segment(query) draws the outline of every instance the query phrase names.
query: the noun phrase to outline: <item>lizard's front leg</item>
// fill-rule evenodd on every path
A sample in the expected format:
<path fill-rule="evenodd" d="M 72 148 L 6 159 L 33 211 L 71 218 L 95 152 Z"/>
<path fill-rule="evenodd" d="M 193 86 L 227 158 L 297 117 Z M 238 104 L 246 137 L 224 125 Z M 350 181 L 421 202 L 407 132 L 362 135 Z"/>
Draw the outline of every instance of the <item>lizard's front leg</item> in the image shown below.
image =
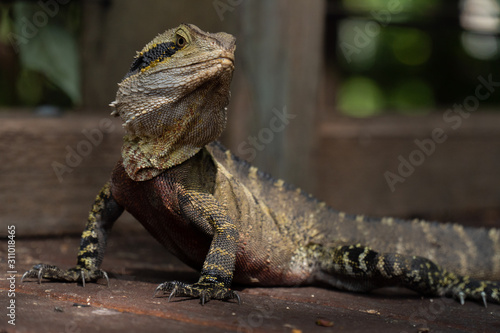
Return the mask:
<path fill-rule="evenodd" d="M 239 234 L 233 222 L 226 214 L 221 206 L 211 194 L 191 191 L 182 193 L 179 197 L 179 202 L 182 213 L 186 218 L 208 234 L 213 233 L 213 238 L 207 255 L 204 262 L 199 281 L 193 284 L 188 284 L 176 281 L 172 281 L 163 283 L 158 286 L 155 291 L 155 295 L 160 291 L 170 293 L 169 300 L 175 296 L 183 296 L 199 298 L 202 305 L 211 299 L 227 300 L 232 299 L 236 299 L 240 303 L 239 295 L 230 288 L 233 276 L 237 246 Z"/>
<path fill-rule="evenodd" d="M 53 280 L 72 282 L 81 281 L 84 286 L 86 281 L 95 281 L 102 277 L 108 280 L 107 274 L 99 268 L 104 256 L 107 238 L 113 224 L 124 210 L 114 199 L 110 191 L 110 185 L 108 181 L 98 194 L 90 212 L 85 229 L 82 234 L 77 261 L 77 265 L 73 268 L 66 270 L 61 269 L 56 266 L 44 264 L 39 264 L 35 265 L 28 271 L 23 274 L 22 281 L 26 278 L 37 278 L 40 284 L 42 278 Z"/>

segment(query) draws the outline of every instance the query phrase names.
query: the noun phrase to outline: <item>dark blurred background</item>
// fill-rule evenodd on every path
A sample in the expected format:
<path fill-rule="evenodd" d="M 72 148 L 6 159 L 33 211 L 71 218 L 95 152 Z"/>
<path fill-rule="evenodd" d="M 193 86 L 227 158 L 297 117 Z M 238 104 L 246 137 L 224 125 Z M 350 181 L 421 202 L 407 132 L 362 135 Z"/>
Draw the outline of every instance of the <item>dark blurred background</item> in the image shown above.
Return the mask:
<path fill-rule="evenodd" d="M 137 50 L 159 33 L 183 22 L 195 24 L 208 32 L 224 31 L 237 36 L 236 69 L 233 81 L 228 128 L 221 139 L 233 152 L 278 177 L 300 186 L 339 210 L 376 216 L 390 215 L 406 218 L 453 220 L 468 224 L 499 225 L 500 214 L 500 2 L 496 0 L 346 0 L 272 1 L 214 0 L 208 1 L 42 0 L 38 1 L 1 1 L 0 7 L 0 220 L 19 224 L 25 234 L 78 233 L 95 195 L 107 178 L 119 156 L 122 132 L 119 120 L 110 118 L 108 104 L 114 100 L 117 84 L 127 71 Z"/>

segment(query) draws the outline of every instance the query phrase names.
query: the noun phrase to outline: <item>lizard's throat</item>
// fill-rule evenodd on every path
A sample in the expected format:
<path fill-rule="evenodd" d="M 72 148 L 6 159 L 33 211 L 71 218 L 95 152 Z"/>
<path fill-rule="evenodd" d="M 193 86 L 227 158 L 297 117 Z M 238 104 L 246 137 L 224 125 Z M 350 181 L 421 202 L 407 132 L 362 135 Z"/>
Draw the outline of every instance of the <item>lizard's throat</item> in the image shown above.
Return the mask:
<path fill-rule="evenodd" d="M 200 149 L 220 136 L 226 125 L 226 107 L 229 102 L 229 88 L 231 80 L 232 71 L 224 71 L 221 75 L 192 87 L 178 87 L 175 94 L 167 93 L 163 90 L 150 88 L 141 90 L 131 87 L 132 83 L 128 79 L 121 84 L 114 105 L 116 114 L 122 118 L 126 132 L 122 149 L 123 164 L 128 174 L 133 180 L 142 181 L 151 179 L 168 169 L 185 161 L 196 154 Z"/>
<path fill-rule="evenodd" d="M 143 181 L 151 179 L 159 175 L 165 170 L 181 163 L 193 156 L 202 148 L 198 147 L 186 146 L 177 147 L 174 143 L 169 140 L 153 139 L 147 140 L 143 138 L 134 137 L 130 135 L 125 135 L 122 150 L 123 164 L 130 178 L 136 181 Z"/>
<path fill-rule="evenodd" d="M 143 181 L 151 179 L 157 176 L 167 169 L 180 164 L 193 156 L 203 147 L 209 143 L 217 139 L 225 128 L 226 118 L 226 112 L 224 108 L 221 110 L 214 111 L 206 110 L 196 112 L 197 116 L 192 113 L 187 113 L 175 123 L 164 128 L 161 135 L 151 136 L 138 135 L 130 133 L 125 134 L 122 149 L 123 164 L 130 178 L 137 181 Z"/>

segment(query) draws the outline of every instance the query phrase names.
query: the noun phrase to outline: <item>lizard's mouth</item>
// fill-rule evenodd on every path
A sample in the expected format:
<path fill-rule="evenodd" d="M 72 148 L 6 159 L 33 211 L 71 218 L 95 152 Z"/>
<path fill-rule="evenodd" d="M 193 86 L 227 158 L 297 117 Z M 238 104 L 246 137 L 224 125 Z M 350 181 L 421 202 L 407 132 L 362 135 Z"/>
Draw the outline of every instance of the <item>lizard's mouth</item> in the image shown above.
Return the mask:
<path fill-rule="evenodd" d="M 225 57 L 221 57 L 217 59 L 223 67 L 234 67 L 234 58 Z"/>
<path fill-rule="evenodd" d="M 193 63 L 177 67 L 177 69 L 181 68 L 185 70 L 189 69 L 193 69 L 198 70 L 201 68 L 216 65 L 220 68 L 229 68 L 234 69 L 234 56 L 225 56 L 225 55 L 217 58 L 213 58 L 211 59 Z"/>

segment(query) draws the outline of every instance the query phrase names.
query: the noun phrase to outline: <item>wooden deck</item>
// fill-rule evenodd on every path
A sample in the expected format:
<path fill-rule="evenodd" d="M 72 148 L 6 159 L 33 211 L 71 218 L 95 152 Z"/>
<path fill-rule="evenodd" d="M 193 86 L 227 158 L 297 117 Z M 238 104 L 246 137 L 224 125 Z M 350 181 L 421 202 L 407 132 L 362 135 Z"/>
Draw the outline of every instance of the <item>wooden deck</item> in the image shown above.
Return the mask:
<path fill-rule="evenodd" d="M 284 288 L 251 288 L 237 287 L 243 303 L 212 301 L 201 307 L 198 300 L 175 298 L 170 304 L 166 297 L 152 297 L 154 290 L 159 283 L 169 280 L 196 281 L 198 274 L 169 254 L 145 232 L 117 233 L 112 235 L 103 267 L 110 274 L 110 286 L 106 288 L 105 281 L 87 284 L 84 288 L 80 285 L 45 281 L 40 285 L 34 279 L 20 284 L 21 274 L 34 264 L 41 262 L 54 264 L 68 268 L 74 264 L 79 241 L 78 237 L 31 239 L 18 239 L 16 243 L 16 326 L 9 325 L 5 313 L 0 321 L 0 332 L 130 332 L 134 331 L 155 332 L 379 332 L 500 332 L 500 306 L 491 304 L 486 308 L 476 303 L 468 302 L 464 305 L 449 299 L 432 299 L 424 298 L 405 290 L 388 289 L 367 295 L 349 293 L 312 287 Z M 1 281 L 0 292 L 4 313 L 8 288 L 5 278 Z M 2 239 L 0 257 L 5 258 L 7 244 Z"/>
<path fill-rule="evenodd" d="M 0 261 L 2 269 L 0 273 L 0 332 L 124 332 L 128 331 L 171 332 L 269 332 L 500 332 L 500 306 L 492 304 L 486 309 L 479 304 L 468 302 L 463 306 L 450 299 L 425 299 L 405 290 L 386 290 L 364 295 L 310 287 L 294 288 L 249 288 L 239 287 L 242 303 L 212 301 L 202 307 L 197 300 L 178 298 L 168 304 L 166 297 L 152 298 L 153 291 L 159 283 L 169 280 L 196 281 L 199 275 L 171 256 L 126 213 L 121 217 L 113 231 L 103 267 L 111 276 L 109 288 L 102 284 L 89 284 L 84 288 L 75 284 L 28 281 L 20 284 L 20 275 L 34 264 L 42 262 L 68 268 L 75 264 L 80 232 L 96 193 L 106 180 L 120 154 L 122 132 L 119 120 L 111 119 L 114 130 L 109 132 L 100 127 L 107 115 L 70 115 L 49 119 L 7 113 L 0 116 L 0 155 L 5 163 L 0 163 Z M 494 129 L 479 133 L 480 126 L 468 121 L 472 129 L 464 128 L 463 136 L 452 138 L 394 194 L 388 194 L 382 175 L 389 166 L 376 161 L 395 160 L 399 154 L 413 150 L 413 133 L 405 139 L 378 138 L 374 127 L 366 128 L 345 123 L 324 130 L 323 152 L 315 163 L 319 165 L 309 176 L 322 180 L 322 188 L 317 195 L 340 210 L 379 215 L 390 209 L 399 209 L 399 216 L 411 216 L 412 212 L 429 213 L 426 217 L 498 228 L 499 215 L 498 204 L 498 150 L 500 138 Z M 8 224 L 16 225 L 16 327 L 9 325 L 6 313 L 9 286 L 6 279 L 7 244 L 5 238 Z M 103 133 L 102 141 L 59 181 L 52 166 L 54 161 L 65 163 L 69 148 L 75 149 L 87 139 L 82 130 L 93 131 L 98 129 Z M 357 134 L 374 132 L 369 145 L 358 140 Z M 498 125 L 498 116 L 487 115 L 477 121 Z M 425 127 L 422 119 L 418 128 L 433 128 L 434 124 Z M 450 216 L 444 215 L 440 218 L 439 212 L 450 212 Z M 333 138 L 329 132 L 336 133 L 341 137 Z"/>

